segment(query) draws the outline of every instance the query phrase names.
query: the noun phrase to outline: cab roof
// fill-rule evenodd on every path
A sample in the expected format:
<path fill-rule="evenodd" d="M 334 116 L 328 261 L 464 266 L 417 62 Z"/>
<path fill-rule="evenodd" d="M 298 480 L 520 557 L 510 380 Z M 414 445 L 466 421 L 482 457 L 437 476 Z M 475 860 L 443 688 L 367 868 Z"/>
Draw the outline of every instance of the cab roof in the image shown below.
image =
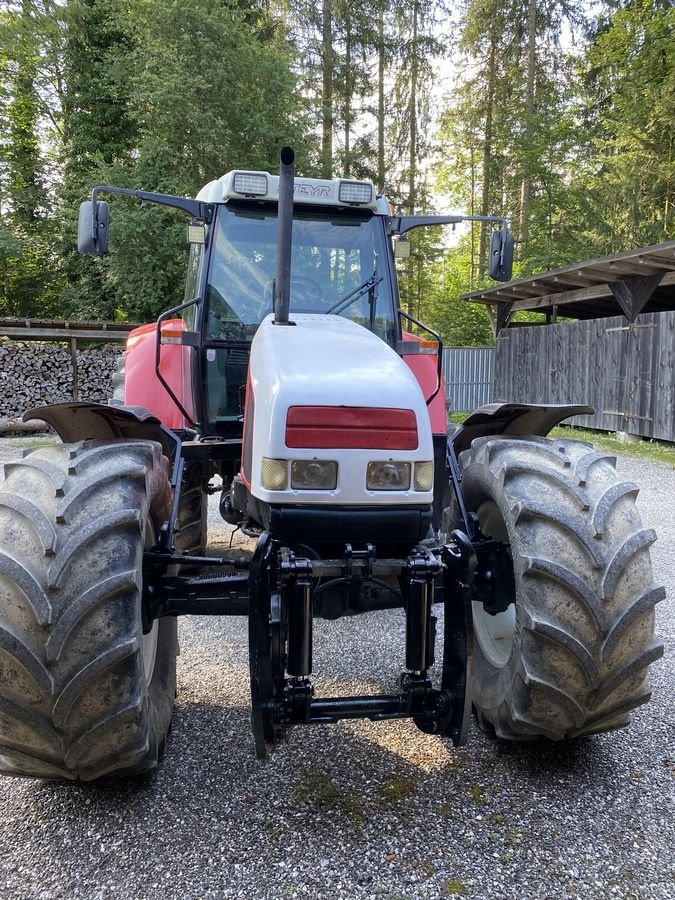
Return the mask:
<path fill-rule="evenodd" d="M 377 214 L 389 216 L 391 212 L 388 201 L 382 196 L 377 196 L 374 184 L 370 181 L 347 179 L 324 179 L 296 177 L 294 181 L 294 198 L 296 202 L 309 205 L 361 209 L 367 209 Z M 227 202 L 231 200 L 252 200 L 278 202 L 279 176 L 262 171 L 233 170 L 204 186 L 197 196 L 198 200 L 210 203 Z"/>

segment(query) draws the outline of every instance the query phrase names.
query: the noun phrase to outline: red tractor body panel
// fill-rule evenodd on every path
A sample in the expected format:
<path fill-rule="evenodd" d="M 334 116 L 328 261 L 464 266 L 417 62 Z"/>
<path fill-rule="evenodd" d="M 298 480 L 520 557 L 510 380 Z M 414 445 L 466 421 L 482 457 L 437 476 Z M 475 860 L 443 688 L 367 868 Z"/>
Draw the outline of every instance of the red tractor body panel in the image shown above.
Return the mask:
<path fill-rule="evenodd" d="M 147 408 L 166 426 L 174 430 L 181 430 L 188 425 L 176 404 L 155 373 L 157 329 L 155 322 L 135 329 L 130 333 L 125 354 L 125 382 L 124 403 L 128 406 L 141 406 Z M 191 348 L 177 343 L 163 343 L 161 348 L 160 365 L 161 373 L 190 416 L 194 420 L 194 408 L 191 387 L 190 357 Z M 164 340 L 176 339 L 185 328 L 181 319 L 171 319 L 162 323 L 162 333 Z"/>
<path fill-rule="evenodd" d="M 447 420 L 445 404 L 445 388 L 442 371 L 440 375 L 440 387 L 438 383 L 438 353 L 419 354 L 403 355 L 404 360 L 415 376 L 426 399 L 439 387 L 438 392 L 428 407 L 432 431 L 434 435 L 447 434 Z M 404 341 L 421 343 L 423 339 L 416 335 L 404 331 L 402 336 Z"/>

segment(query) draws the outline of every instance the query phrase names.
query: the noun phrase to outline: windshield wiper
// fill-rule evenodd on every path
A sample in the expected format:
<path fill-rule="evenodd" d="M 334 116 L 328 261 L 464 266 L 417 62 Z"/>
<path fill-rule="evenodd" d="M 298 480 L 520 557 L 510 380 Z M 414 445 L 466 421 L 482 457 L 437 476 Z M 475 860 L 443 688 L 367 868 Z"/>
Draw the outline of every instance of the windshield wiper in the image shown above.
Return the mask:
<path fill-rule="evenodd" d="M 367 291 L 372 291 L 383 280 L 383 276 L 377 277 L 374 272 L 369 278 L 330 307 L 325 314 L 341 314 Z"/>

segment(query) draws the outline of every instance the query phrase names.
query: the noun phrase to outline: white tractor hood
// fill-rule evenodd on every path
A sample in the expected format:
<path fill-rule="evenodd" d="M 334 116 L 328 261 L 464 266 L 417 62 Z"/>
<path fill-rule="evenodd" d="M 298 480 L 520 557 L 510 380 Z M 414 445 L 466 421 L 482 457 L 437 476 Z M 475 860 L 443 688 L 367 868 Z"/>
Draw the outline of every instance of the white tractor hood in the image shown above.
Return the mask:
<path fill-rule="evenodd" d="M 268 316 L 259 327 L 252 343 L 250 373 L 254 404 L 253 429 L 245 429 L 253 441 L 251 456 L 251 490 L 254 496 L 269 503 L 378 505 L 427 504 L 432 502 L 432 492 L 406 491 L 371 491 L 366 489 L 366 467 L 369 461 L 389 459 L 406 462 L 433 460 L 433 446 L 426 402 L 415 376 L 394 350 L 364 327 L 338 315 L 291 314 L 292 325 L 273 325 L 273 315 Z M 396 450 L 352 448 L 344 449 L 288 448 L 285 442 L 287 413 L 290 407 L 348 407 L 413 410 L 417 424 L 418 442 L 416 449 Z M 288 460 L 311 459 L 334 460 L 338 462 L 338 482 L 335 490 L 317 491 L 299 491 L 289 488 L 283 491 L 269 491 L 262 488 L 260 478 L 263 457 Z"/>

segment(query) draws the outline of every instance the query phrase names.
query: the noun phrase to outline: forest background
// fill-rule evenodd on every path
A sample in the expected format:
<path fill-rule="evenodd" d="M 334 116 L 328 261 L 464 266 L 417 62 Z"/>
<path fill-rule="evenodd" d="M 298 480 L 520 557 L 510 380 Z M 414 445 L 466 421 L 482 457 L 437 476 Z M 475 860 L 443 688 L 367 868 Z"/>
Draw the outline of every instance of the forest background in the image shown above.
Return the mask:
<path fill-rule="evenodd" d="M 374 0 L 370 5 L 338 0 L 0 0 L 0 316 L 147 321 L 182 299 L 186 253 L 184 217 L 164 208 L 142 208 L 123 199 L 112 200 L 111 252 L 104 260 L 81 257 L 75 252 L 77 208 L 96 182 L 187 195 L 234 167 L 275 171 L 281 144 L 294 145 L 299 175 L 371 178 L 401 212 L 459 212 L 508 216 L 516 239 L 516 274 L 528 274 L 599 255 L 664 241 L 675 236 L 673 193 L 675 170 L 675 7 L 670 0 L 462 0 Z M 458 301 L 459 296 L 484 284 L 488 231 L 476 227 L 449 237 L 438 228 L 416 232 L 412 254 L 399 271 L 403 307 L 439 329 L 449 345 L 490 344 L 491 332 L 484 309 Z"/>

